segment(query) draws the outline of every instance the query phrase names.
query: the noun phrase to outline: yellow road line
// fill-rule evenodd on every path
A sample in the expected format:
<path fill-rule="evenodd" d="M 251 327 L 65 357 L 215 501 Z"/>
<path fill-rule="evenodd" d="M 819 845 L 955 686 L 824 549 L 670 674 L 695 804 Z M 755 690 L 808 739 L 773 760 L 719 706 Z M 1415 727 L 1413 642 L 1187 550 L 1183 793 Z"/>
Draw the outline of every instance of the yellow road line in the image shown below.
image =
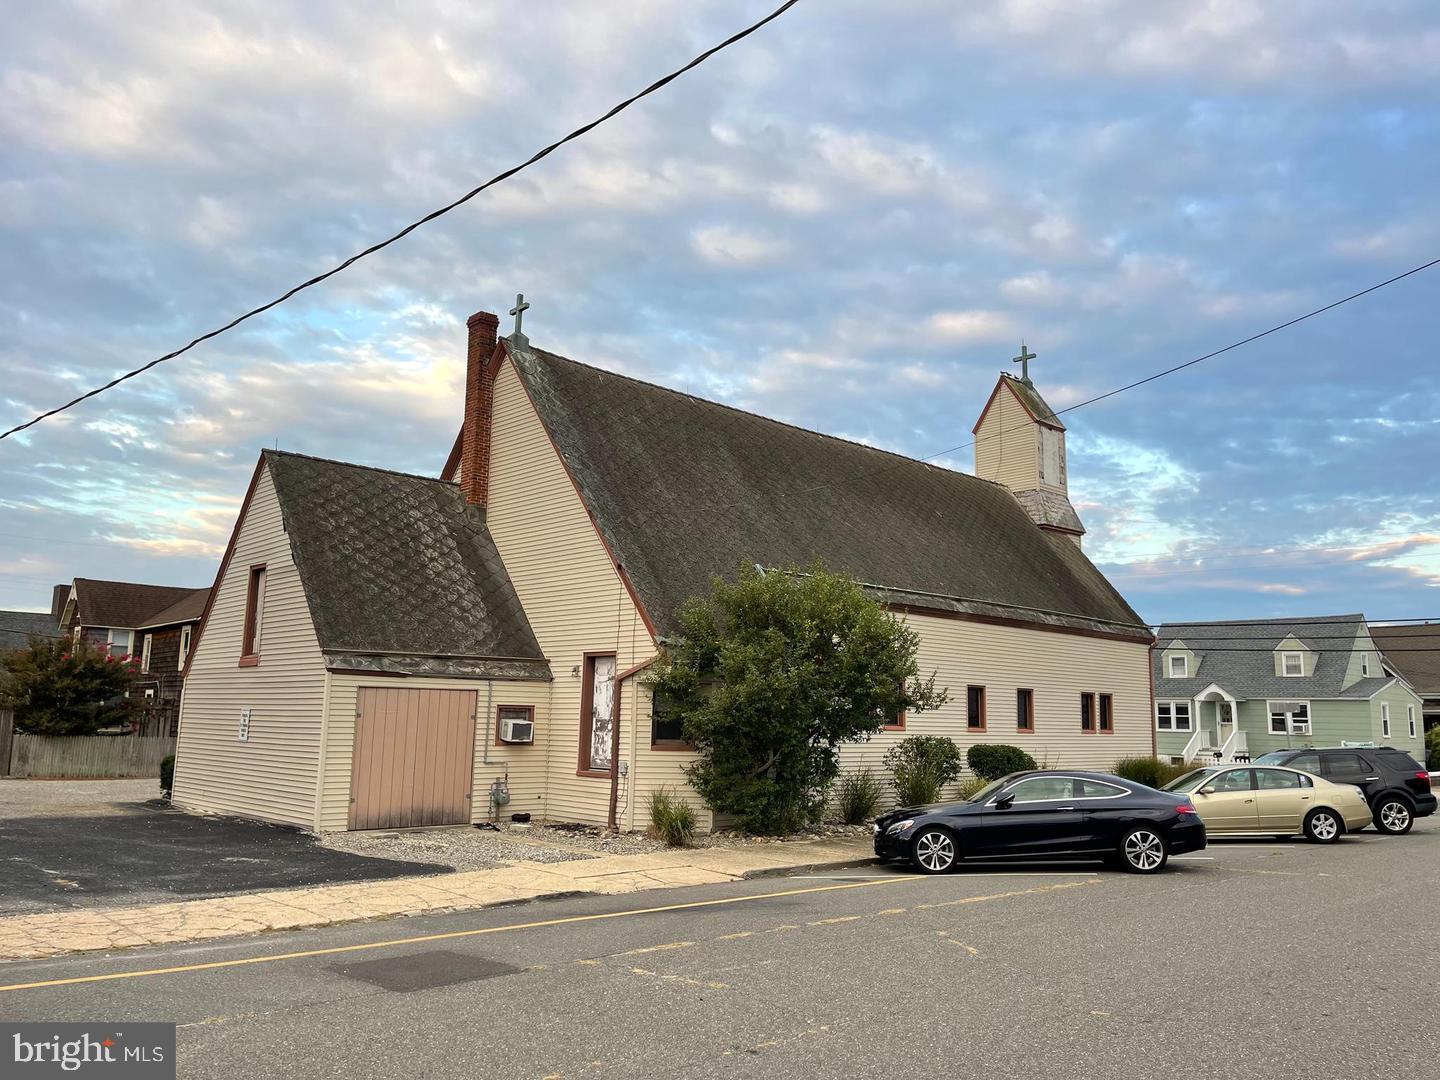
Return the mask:
<path fill-rule="evenodd" d="M 795 889 L 638 909 L 538 920 L 524 923 L 423 935 L 350 945 L 168 967 L 4 985 L 0 985 L 0 992 L 92 983 L 234 967 L 349 953 L 395 946 L 408 945 L 635 916 L 664 913 L 794 896 L 925 880 L 919 877 L 896 877 L 891 878 Z"/>

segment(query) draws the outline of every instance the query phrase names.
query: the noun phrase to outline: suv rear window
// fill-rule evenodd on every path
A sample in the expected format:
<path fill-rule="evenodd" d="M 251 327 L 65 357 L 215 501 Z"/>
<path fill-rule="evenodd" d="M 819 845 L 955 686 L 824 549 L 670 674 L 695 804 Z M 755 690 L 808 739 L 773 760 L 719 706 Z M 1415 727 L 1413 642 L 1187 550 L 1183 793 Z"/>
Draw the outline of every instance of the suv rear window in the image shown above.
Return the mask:
<path fill-rule="evenodd" d="M 1411 755 L 1397 749 L 1382 749 L 1374 752 L 1379 763 L 1388 768 L 1409 772 L 1426 771 Z"/>

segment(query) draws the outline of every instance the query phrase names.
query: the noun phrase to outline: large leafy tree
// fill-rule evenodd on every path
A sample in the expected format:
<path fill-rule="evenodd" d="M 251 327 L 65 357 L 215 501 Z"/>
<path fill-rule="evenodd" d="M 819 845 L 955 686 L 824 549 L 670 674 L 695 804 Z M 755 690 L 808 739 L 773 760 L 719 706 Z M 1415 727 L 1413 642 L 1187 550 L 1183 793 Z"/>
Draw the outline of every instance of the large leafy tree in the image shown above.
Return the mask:
<path fill-rule="evenodd" d="M 659 707 L 680 720 L 699 757 L 687 770 L 691 784 L 715 812 L 733 816 L 746 831 L 778 834 L 801 826 L 820 809 L 826 788 L 838 774 L 838 745 L 868 738 L 900 712 L 915 713 L 943 705 L 947 694 L 917 672 L 918 635 L 867 595 L 852 579 L 817 567 L 805 572 L 767 572 L 743 566 L 736 581 L 714 579 L 710 597 L 693 599 L 681 612 L 681 641 L 664 651 L 646 683 L 656 692 Z"/>
<path fill-rule="evenodd" d="M 13 710 L 17 732 L 42 735 L 83 735 L 130 720 L 134 706 L 125 695 L 134 685 L 139 664 L 138 658 L 114 656 L 86 642 L 34 640 L 29 647 L 0 656 L 0 707 Z"/>

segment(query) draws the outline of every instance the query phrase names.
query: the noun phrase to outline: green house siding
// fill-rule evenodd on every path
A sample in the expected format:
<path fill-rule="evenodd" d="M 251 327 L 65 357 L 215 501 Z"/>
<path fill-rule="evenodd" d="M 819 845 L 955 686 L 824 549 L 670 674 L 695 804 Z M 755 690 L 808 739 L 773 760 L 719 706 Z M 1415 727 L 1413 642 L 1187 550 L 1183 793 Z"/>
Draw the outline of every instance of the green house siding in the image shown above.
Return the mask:
<path fill-rule="evenodd" d="M 1191 736 L 1190 732 L 1178 732 L 1157 731 L 1157 756 L 1164 758 L 1181 756 Z"/>
<path fill-rule="evenodd" d="M 1344 741 L 1359 742 L 1370 741 L 1378 727 L 1372 725 L 1370 702 L 1362 700 L 1310 700 L 1311 730 L 1309 735 L 1271 734 L 1269 730 L 1269 701 L 1249 701 L 1241 703 L 1240 714 L 1252 757 L 1271 751 L 1316 746 L 1335 746 Z"/>
<path fill-rule="evenodd" d="M 1379 693 L 1368 704 L 1370 711 L 1371 733 L 1367 738 L 1381 745 L 1389 745 L 1405 751 L 1420 759 L 1423 755 L 1423 725 L 1420 700 L 1404 686 L 1398 682 Z M 1381 702 L 1390 704 L 1391 735 L 1388 739 L 1382 735 Z M 1406 710 L 1407 706 L 1413 706 L 1416 716 L 1416 739 L 1409 738 L 1408 722 Z"/>

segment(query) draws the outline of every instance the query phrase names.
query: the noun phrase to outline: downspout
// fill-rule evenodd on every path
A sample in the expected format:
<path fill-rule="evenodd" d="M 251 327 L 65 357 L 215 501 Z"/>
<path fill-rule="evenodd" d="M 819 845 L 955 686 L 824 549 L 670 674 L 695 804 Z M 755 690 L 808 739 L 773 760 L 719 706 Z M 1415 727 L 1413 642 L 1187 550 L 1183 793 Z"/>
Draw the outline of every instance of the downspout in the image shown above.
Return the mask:
<path fill-rule="evenodd" d="M 1150 729 L 1152 748 L 1152 757 L 1158 758 L 1158 736 L 1156 728 L 1156 710 L 1154 680 L 1154 653 L 1158 642 L 1152 639 L 1147 651 L 1147 667 L 1149 679 L 1149 707 L 1148 722 Z M 1198 729 L 1198 716 L 1195 721 Z"/>
<path fill-rule="evenodd" d="M 494 721 L 493 696 L 493 680 L 487 678 L 486 682 L 487 688 L 485 734 L 482 751 L 482 763 L 487 766 L 491 764 L 489 756 L 489 750 L 494 737 L 491 728 Z"/>
<path fill-rule="evenodd" d="M 618 833 L 617 816 L 620 760 L 621 754 L 620 724 L 621 720 L 622 684 L 617 680 L 614 689 L 614 699 L 612 703 L 612 725 L 609 804 L 608 811 L 608 829 Z"/>
<path fill-rule="evenodd" d="M 313 818 L 313 831 L 317 836 L 321 833 L 325 776 L 326 772 L 331 694 L 333 675 L 325 669 L 322 696 L 322 705 L 317 762 L 317 772 Z M 182 708 L 184 692 L 182 688 Z"/>

